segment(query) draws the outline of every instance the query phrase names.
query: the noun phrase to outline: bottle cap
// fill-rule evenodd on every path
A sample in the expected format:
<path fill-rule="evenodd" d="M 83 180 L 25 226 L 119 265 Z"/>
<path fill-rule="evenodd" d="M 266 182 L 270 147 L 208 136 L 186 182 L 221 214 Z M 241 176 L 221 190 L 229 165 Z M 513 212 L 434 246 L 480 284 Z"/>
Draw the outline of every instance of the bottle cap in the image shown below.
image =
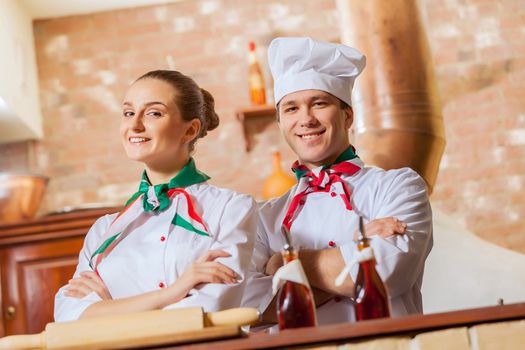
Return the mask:
<path fill-rule="evenodd" d="M 255 51 L 255 47 L 256 47 L 254 42 L 252 41 L 250 41 L 249 44 L 249 50 L 251 51 Z"/>
<path fill-rule="evenodd" d="M 359 233 L 358 238 L 357 236 L 358 241 L 368 242 L 370 240 L 366 237 L 365 232 L 365 228 L 363 218 L 362 216 L 359 216 Z"/>

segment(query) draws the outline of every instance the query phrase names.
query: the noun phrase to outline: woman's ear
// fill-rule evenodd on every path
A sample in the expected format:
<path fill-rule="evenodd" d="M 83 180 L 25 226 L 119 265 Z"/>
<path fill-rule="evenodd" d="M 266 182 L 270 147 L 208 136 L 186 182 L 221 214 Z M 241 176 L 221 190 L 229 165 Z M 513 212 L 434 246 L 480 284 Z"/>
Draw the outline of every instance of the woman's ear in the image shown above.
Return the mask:
<path fill-rule="evenodd" d="M 353 111 L 352 107 L 349 106 L 349 107 L 343 109 L 343 110 L 345 114 L 345 125 L 346 129 L 350 129 L 353 123 Z"/>
<path fill-rule="evenodd" d="M 182 140 L 184 144 L 190 143 L 197 138 L 200 133 L 201 128 L 202 124 L 199 118 L 195 118 L 188 122 L 186 131 L 184 136 Z"/>

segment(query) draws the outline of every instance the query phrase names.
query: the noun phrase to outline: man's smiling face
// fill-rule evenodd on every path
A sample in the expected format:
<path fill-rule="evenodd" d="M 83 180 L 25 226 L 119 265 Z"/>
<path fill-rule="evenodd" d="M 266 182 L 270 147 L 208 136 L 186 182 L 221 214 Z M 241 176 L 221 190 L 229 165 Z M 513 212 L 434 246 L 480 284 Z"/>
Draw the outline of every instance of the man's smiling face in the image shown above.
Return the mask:
<path fill-rule="evenodd" d="M 330 164 L 350 146 L 349 141 L 348 130 L 351 126 L 353 121 L 353 113 L 351 108 L 342 108 L 340 99 L 326 92 L 318 90 L 302 90 L 284 96 L 279 103 L 279 127 L 287 142 L 297 155 L 300 163 L 311 169 L 326 164 Z"/>

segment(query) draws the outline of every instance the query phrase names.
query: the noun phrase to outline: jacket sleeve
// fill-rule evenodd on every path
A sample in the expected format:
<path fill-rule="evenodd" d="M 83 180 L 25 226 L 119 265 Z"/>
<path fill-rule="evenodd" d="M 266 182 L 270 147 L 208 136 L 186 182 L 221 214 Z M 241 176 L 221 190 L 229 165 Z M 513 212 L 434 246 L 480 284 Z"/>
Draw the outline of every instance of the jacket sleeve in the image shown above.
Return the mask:
<path fill-rule="evenodd" d="M 67 285 L 60 288 L 55 296 L 54 315 L 55 322 L 61 322 L 77 320 L 87 307 L 101 300 L 97 293 L 93 292 L 82 298 L 69 297 L 64 294 Z M 92 253 L 96 248 L 96 246 L 108 227 L 111 221 L 109 215 L 99 218 L 90 229 L 84 241 L 84 245 L 80 252 L 77 266 L 73 278 L 77 278 L 82 271 L 92 271 L 89 265 L 89 260 Z"/>
<path fill-rule="evenodd" d="M 425 182 L 417 173 L 410 169 L 404 168 L 393 172 L 395 175 L 391 180 L 386 182 L 382 193 L 383 197 L 379 199 L 374 207 L 374 218 L 393 216 L 403 221 L 408 225 L 405 235 L 394 235 L 385 239 L 377 238 L 371 242 L 378 262 L 377 268 L 380 275 L 385 282 L 392 298 L 402 294 L 409 290 L 422 275 L 426 258 L 430 251 L 433 243 L 432 232 L 432 215 Z"/>
<path fill-rule="evenodd" d="M 179 302 L 166 306 L 165 309 L 196 306 L 203 307 L 205 312 L 216 311 L 240 306 L 246 283 L 247 271 L 251 261 L 256 231 L 258 215 L 256 205 L 253 199 L 249 196 L 236 194 L 225 206 L 220 222 L 220 230 L 209 250 L 224 250 L 232 255 L 227 258 L 218 258 L 217 261 L 229 267 L 239 275 L 239 282 L 235 284 L 224 284 L 210 283 L 202 284 L 191 290 L 190 295 Z"/>
<path fill-rule="evenodd" d="M 273 298 L 272 289 L 272 276 L 265 275 L 264 271 L 266 264 L 271 256 L 267 237 L 260 224 L 255 244 L 252 261 L 249 268 L 247 278 L 247 284 L 242 303 L 242 307 L 253 307 L 258 309 L 261 314 L 266 310 Z"/>
<path fill-rule="evenodd" d="M 377 262 L 378 273 L 386 284 L 391 298 L 397 297 L 412 288 L 421 278 L 425 261 L 432 247 L 433 242 L 432 235 L 432 215 L 425 182 L 417 173 L 407 167 L 402 169 L 387 171 L 378 182 L 378 188 L 373 197 L 368 220 L 390 217 L 395 217 L 403 221 L 408 225 L 405 235 L 395 235 L 386 238 L 372 237 L 371 243 Z M 356 243 L 351 242 L 340 248 L 346 264 L 351 262 L 357 249 Z M 355 265 L 351 271 L 351 277 L 355 281 L 359 267 Z"/>

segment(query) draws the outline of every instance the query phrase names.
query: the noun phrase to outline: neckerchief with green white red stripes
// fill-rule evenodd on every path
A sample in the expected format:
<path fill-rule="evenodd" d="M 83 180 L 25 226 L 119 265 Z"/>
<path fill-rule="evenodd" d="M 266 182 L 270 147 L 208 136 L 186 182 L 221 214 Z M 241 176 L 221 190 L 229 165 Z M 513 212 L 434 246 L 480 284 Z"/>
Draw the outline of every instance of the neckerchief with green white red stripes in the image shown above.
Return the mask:
<path fill-rule="evenodd" d="M 172 213 L 170 226 L 179 226 L 198 235 L 209 236 L 208 230 L 204 222 L 195 210 L 192 200 L 184 188 L 195 184 L 207 181 L 210 177 L 197 170 L 193 158 L 186 165 L 168 184 L 152 185 L 144 170 L 139 189 L 127 202 L 125 207 L 111 223 L 106 233 L 102 238 L 101 243 L 90 258 L 90 267 L 95 271 L 100 262 L 113 250 L 115 246 L 134 230 L 142 214 L 152 212 L 148 215 L 157 215 L 169 208 Z M 175 198 L 178 202 L 170 205 Z"/>
<path fill-rule="evenodd" d="M 359 158 L 355 153 L 353 146 L 349 146 L 331 165 L 327 165 L 311 170 L 297 161 L 292 165 L 292 169 L 295 174 L 298 181 L 296 192 L 290 204 L 282 223 L 290 230 L 293 222 L 300 212 L 300 209 L 304 203 L 304 197 L 311 193 L 318 192 L 331 192 L 333 196 L 339 195 L 343 201 L 347 210 L 352 210 L 350 199 L 351 193 L 346 183 L 341 179 L 341 175 L 345 175 L 350 176 L 362 169 L 363 164 Z"/>

